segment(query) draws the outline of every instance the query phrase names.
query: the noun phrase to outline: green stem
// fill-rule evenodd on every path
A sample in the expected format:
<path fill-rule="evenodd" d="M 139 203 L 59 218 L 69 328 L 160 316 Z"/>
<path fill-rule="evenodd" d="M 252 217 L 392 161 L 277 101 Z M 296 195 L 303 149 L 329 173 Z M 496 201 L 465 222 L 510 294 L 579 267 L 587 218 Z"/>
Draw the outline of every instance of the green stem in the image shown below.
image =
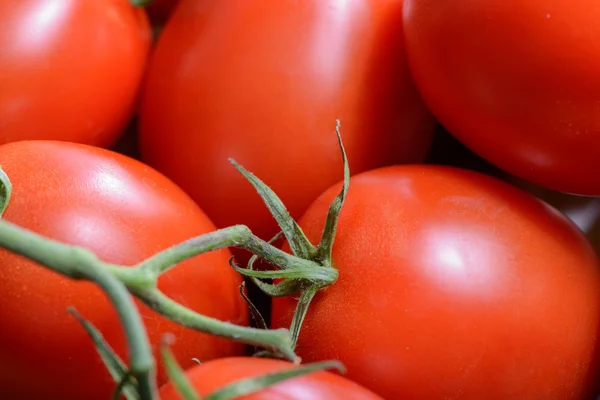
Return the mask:
<path fill-rule="evenodd" d="M 144 287 L 153 286 L 152 280 L 184 260 L 198 255 L 207 252 L 228 247 L 235 247 L 247 250 L 283 270 L 294 269 L 314 269 L 320 266 L 313 261 L 297 257 L 281 250 L 254 235 L 247 226 L 241 225 L 231 226 L 196 237 L 180 243 L 160 252 L 133 268 L 144 270 L 144 275 L 140 275 L 137 271 L 115 272 L 125 279 L 129 280 L 130 286 Z"/>
<path fill-rule="evenodd" d="M 277 350 L 291 360 L 297 359 L 291 346 L 291 340 L 288 330 L 265 331 L 260 329 L 238 326 L 202 315 L 191 310 L 170 299 L 156 288 L 141 284 L 149 281 L 148 274 L 143 267 L 134 268 L 120 267 L 102 262 L 91 252 L 83 248 L 64 244 L 47 238 L 17 226 L 4 220 L 0 220 L 0 246 L 31 259 L 53 270 L 75 279 L 87 279 L 95 281 L 97 276 L 92 276 L 81 266 L 87 266 L 90 270 L 101 271 L 121 284 L 122 275 L 128 277 L 125 284 L 131 293 L 137 297 L 143 302 L 167 318 L 203 332 L 239 341 L 253 345 Z M 175 259 L 179 259 L 178 253 L 171 251 L 166 251 Z M 171 260 L 167 258 L 166 264 L 172 265 Z M 132 353 L 137 352 L 137 348 L 133 348 Z M 187 246 L 181 246 L 182 249 L 187 250 Z M 113 273 L 118 270 L 121 275 Z"/>
<path fill-rule="evenodd" d="M 10 180 L 5 172 L 4 172 L 0 166 L 0 217 L 2 217 L 10 201 L 11 196 L 12 192 L 12 185 Z"/>
<path fill-rule="evenodd" d="M 130 382 L 132 377 L 132 376 L 130 372 L 126 372 L 120 379 L 118 383 L 117 387 L 114 392 L 112 398 L 112 400 L 120 400 L 125 393 L 125 389 Z"/>
<path fill-rule="evenodd" d="M 156 399 L 156 390 L 152 374 L 154 370 L 154 361 L 146 332 L 143 323 L 131 296 L 124 285 L 105 269 L 103 269 L 95 255 L 87 250 L 48 240 L 34 233 L 19 227 L 5 220 L 0 220 L 0 246 L 13 252 L 31 259 L 57 272 L 76 280 L 87 280 L 95 282 L 106 292 L 116 309 L 123 325 L 125 332 L 130 354 L 130 373 L 138 380 L 141 399 L 147 400 Z"/>
<path fill-rule="evenodd" d="M 130 355 L 129 374 L 137 379 L 140 399 L 145 400 L 158 399 L 154 378 L 155 364 L 145 327 L 133 300 L 125 286 L 107 271 L 91 263 L 87 265 L 81 263 L 81 268 L 85 268 L 84 278 L 95 282 L 104 289 L 115 307 L 123 325 Z"/>
<path fill-rule="evenodd" d="M 135 7 L 146 7 L 150 5 L 154 0 L 129 0 L 130 4 Z"/>
<path fill-rule="evenodd" d="M 218 320 L 205 316 L 187 308 L 169 298 L 157 289 L 153 289 L 141 291 L 131 288 L 133 294 L 158 313 L 184 326 L 217 336 L 239 341 L 243 342 L 250 345 L 265 347 L 280 352 L 286 359 L 297 362 L 298 358 L 293 351 L 291 338 L 287 329 L 265 330 L 240 326 Z"/>
<path fill-rule="evenodd" d="M 137 265 L 137 267 L 142 269 L 152 276 L 156 276 L 167 271 L 179 263 L 187 259 L 203 253 L 232 246 L 237 247 L 249 241 L 252 236 L 252 233 L 249 228 L 243 225 L 238 225 L 225 228 L 196 237 L 185 241 L 160 252 L 152 257 Z"/>

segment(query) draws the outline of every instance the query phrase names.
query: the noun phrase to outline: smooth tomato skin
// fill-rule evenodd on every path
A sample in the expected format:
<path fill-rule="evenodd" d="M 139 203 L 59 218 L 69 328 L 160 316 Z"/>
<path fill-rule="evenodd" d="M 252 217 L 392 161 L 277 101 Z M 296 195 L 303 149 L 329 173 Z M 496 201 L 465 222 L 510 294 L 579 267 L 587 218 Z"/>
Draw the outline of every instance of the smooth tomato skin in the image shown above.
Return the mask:
<path fill-rule="evenodd" d="M 167 175 L 191 195 L 218 227 L 245 223 L 259 236 L 268 239 L 278 231 L 276 224 L 252 187 L 227 161 L 231 157 L 262 179 L 279 195 L 293 216 L 298 217 L 322 191 L 340 179 L 342 172 L 339 148 L 334 132 L 336 119 L 341 119 L 341 130 L 350 162 L 351 171 L 355 173 L 380 166 L 422 160 L 429 146 L 434 123 L 415 90 L 405 59 L 403 47 L 401 0 L 378 0 L 339 2 L 330 0 L 282 1 L 252 0 L 219 1 L 182 0 L 162 33 L 150 65 L 141 105 L 140 144 L 143 160 Z"/>
<path fill-rule="evenodd" d="M 420 92 L 437 119 L 454 135 L 473 151 L 499 167 L 526 180 L 555 190 L 586 195 L 600 195 L 600 109 L 598 98 L 600 87 L 600 3 L 593 0 L 535 0 L 531 1 L 509 0 L 405 0 L 404 23 L 408 61 Z"/>
<path fill-rule="evenodd" d="M 127 0 L 103 0 L 91 1 L 69 0 L 2 0 L 0 4 L 0 121 L 0 144 L 21 140 L 42 139 L 68 141 L 106 147 L 115 142 L 126 126 L 134 111 L 146 64 L 151 42 L 151 30 L 144 9 L 131 6 Z"/>
<path fill-rule="evenodd" d="M 319 371 L 284 381 L 253 394 L 239 397 L 239 400 L 382 400 L 384 399 L 353 382 L 331 372 Z M 241 357 L 233 357 L 214 360 L 194 367 L 186 372 L 187 377 L 201 396 L 206 396 L 223 387 L 238 380 L 281 371 L 293 368 L 293 364 L 285 361 L 261 358 Z M 170 382 L 160 389 L 159 393 L 161 400 L 184 400 Z"/>
<path fill-rule="evenodd" d="M 588 398 L 598 371 L 600 322 L 600 266 L 596 254 L 581 232 L 567 218 L 534 197 L 494 178 L 473 172 L 449 167 L 417 165 L 383 168 L 354 176 L 341 215 L 333 250 L 333 262 L 340 272 L 339 280 L 319 294 L 309 310 L 300 336 L 297 352 L 304 362 L 326 359 L 338 359 L 348 367 L 347 377 L 389 399 L 440 399 L 444 398 L 477 399 L 583 400 Z M 318 243 L 328 206 L 340 189 L 338 184 L 330 189 L 313 204 L 299 222 L 312 242 Z M 273 299 L 272 327 L 289 326 L 296 301 L 289 297 Z"/>
<path fill-rule="evenodd" d="M 91 249 L 104 261 L 126 265 L 132 265 L 176 243 L 215 229 L 211 221 L 185 193 L 162 175 L 137 161 L 103 149 L 63 142 L 39 141 L 23 141 L 0 146 L 0 163 L 13 182 L 13 195 L 3 219 L 52 238 Z M 5 399 L 109 399 L 115 387 L 84 330 L 65 309 L 73 305 L 80 314 L 98 327 L 108 341 L 123 358 L 127 355 L 122 329 L 113 307 L 93 283 L 73 281 L 0 249 L 0 292 L 4 294 L 0 310 L 0 389 Z M 247 309 L 237 290 L 241 281 L 228 264 L 229 250 L 221 250 L 202 255 L 179 265 L 160 278 L 158 288 L 175 300 L 203 314 L 242 325 L 248 324 Z M 172 333 L 176 339 L 173 349 L 180 363 L 186 367 L 193 365 L 192 357 L 202 360 L 244 354 L 242 345 L 184 328 L 161 317 L 138 302 L 152 345 L 156 346 L 163 334 Z M 166 382 L 163 367 L 158 365 L 159 382 Z"/>

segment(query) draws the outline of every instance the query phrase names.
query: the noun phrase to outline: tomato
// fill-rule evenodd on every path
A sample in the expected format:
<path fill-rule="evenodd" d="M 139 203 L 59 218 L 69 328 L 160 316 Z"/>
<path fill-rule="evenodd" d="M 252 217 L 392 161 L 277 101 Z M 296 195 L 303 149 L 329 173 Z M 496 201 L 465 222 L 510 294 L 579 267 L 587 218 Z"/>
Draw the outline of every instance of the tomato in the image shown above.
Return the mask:
<path fill-rule="evenodd" d="M 0 144 L 21 140 L 42 139 L 69 141 L 107 147 L 115 141 L 125 128 L 134 110 L 138 90 L 143 76 L 151 41 L 151 32 L 144 9 L 132 7 L 127 0 L 103 0 L 89 1 L 67 0 L 1 0 L 0 5 L 0 122 Z"/>
<path fill-rule="evenodd" d="M 254 394 L 239 397 L 239 400 L 302 400 L 306 399 L 317 400 L 383 400 L 378 396 L 372 393 L 353 382 L 331 372 L 319 371 L 281 382 Z M 226 385 L 238 380 L 281 371 L 293 368 L 293 364 L 284 361 L 260 358 L 240 357 L 233 357 L 211 361 L 194 367 L 187 371 L 187 377 L 201 396 L 205 396 L 221 388 Z M 165 400 L 179 400 L 183 399 L 172 385 L 170 382 L 160 389 L 160 399 Z"/>
<path fill-rule="evenodd" d="M 441 166 L 413 165 L 376 169 L 353 177 L 345 204 L 342 210 L 333 249 L 333 262 L 340 272 L 339 281 L 318 294 L 310 308 L 300 335 L 297 352 L 305 362 L 337 358 L 347 366 L 349 378 L 389 399 L 440 399 L 444 398 L 477 399 L 581 400 L 589 398 L 600 360 L 600 261 L 580 230 L 563 215 L 538 199 L 500 180 L 471 171 Z M 318 243 L 329 204 L 341 187 L 337 184 L 318 198 L 299 221 L 310 241 Z M 289 326 L 296 300 L 289 297 L 274 299 L 272 315 L 274 327 Z"/>
<path fill-rule="evenodd" d="M 598 94 L 600 90 L 600 3 L 593 0 L 528 0 L 405 0 L 404 21 L 407 57 L 416 83 L 427 104 L 439 121 L 469 148 L 499 167 L 526 180 L 555 190 L 588 195 L 600 195 L 600 111 Z"/>
<path fill-rule="evenodd" d="M 140 140 L 142 159 L 172 179 L 190 195 L 219 227 L 245 223 L 259 236 L 267 239 L 277 232 L 276 224 L 252 187 L 226 160 L 230 156 L 261 178 L 280 196 L 293 216 L 298 217 L 322 191 L 341 177 L 339 150 L 334 131 L 336 119 L 341 119 L 342 131 L 353 173 L 385 165 L 423 160 L 435 124 L 415 90 L 405 60 L 403 45 L 401 0 L 379 0 L 340 2 L 331 0 L 281 1 L 253 0 L 219 1 L 182 0 L 162 33 L 150 64 L 141 107 Z"/>
<path fill-rule="evenodd" d="M 149 167 L 119 154 L 90 146 L 48 141 L 23 141 L 0 146 L 0 163 L 11 179 L 14 187 L 12 199 L 2 218 L 54 239 L 89 248 L 106 262 L 132 265 L 178 242 L 214 230 L 214 225 L 190 198 L 169 180 Z M 73 305 L 82 316 L 95 324 L 118 353 L 126 358 L 124 335 L 113 306 L 96 286 L 88 282 L 72 281 L 1 249 L 0 254 L 0 291 L 3 295 L 0 311 L 0 391 L 6 399 L 109 399 L 115 386 L 99 358 L 92 342 L 83 329 L 65 309 Z M 205 254 L 181 264 L 160 277 L 159 288 L 175 300 L 203 314 L 242 325 L 248 322 L 247 309 L 237 290 L 241 280 L 227 263 L 231 252 L 222 250 Z M 230 341 L 199 333 L 170 322 L 138 303 L 152 344 L 156 346 L 164 333 L 174 333 L 176 340 L 173 349 L 180 363 L 186 367 L 194 364 L 193 357 L 206 360 L 218 357 L 243 354 L 243 346 Z M 163 369 L 159 366 L 159 381 L 165 381 Z"/>

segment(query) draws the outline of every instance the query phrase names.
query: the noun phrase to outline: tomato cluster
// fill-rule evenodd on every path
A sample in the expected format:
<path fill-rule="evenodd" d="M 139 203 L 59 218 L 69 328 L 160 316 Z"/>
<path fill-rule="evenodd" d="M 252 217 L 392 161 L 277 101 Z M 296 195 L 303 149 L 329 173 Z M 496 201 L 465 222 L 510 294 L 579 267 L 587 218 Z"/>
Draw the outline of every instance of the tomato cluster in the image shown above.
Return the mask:
<path fill-rule="evenodd" d="M 136 355 L 120 309 L 105 286 L 86 272 L 98 267 L 131 293 L 155 361 L 155 394 L 145 393 L 135 368 L 123 376 L 123 399 L 335 399 L 592 400 L 600 391 L 600 5 L 594 0 L 347 0 L 95 0 L 1 0 L 0 5 L 0 167 L 0 223 L 0 391 L 2 399 L 109 399 L 120 386 L 106 354 L 135 365 Z M 299 372 L 305 363 L 339 360 L 347 371 Z M 269 348 L 266 332 L 291 333 L 291 342 Z M 165 333 L 176 339 L 168 346 L 178 366 L 173 368 L 163 350 Z M 289 345 L 302 362 L 296 366 L 282 349 Z M 66 309 L 74 309 L 89 323 L 86 329 Z M 282 230 L 286 240 L 266 243 Z M 91 340 L 91 325 L 103 338 Z M 233 395 L 226 388 L 239 382 Z M 246 281 L 250 298 L 240 287 Z"/>

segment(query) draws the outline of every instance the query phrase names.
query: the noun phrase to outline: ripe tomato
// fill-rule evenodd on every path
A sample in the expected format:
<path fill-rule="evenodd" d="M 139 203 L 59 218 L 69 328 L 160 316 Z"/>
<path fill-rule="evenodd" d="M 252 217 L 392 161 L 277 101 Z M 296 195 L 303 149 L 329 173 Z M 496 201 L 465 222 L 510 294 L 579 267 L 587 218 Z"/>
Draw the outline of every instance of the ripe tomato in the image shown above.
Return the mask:
<path fill-rule="evenodd" d="M 319 371 L 281 382 L 254 394 L 239 397 L 239 400 L 302 400 L 306 399 L 317 400 L 382 400 L 380 397 L 355 383 L 331 372 Z M 239 357 L 214 360 L 191 368 L 186 374 L 188 378 L 201 396 L 205 396 L 237 380 L 254 377 L 265 374 L 282 371 L 293 368 L 293 364 L 284 361 L 259 358 Z M 160 389 L 160 399 L 165 400 L 179 400 L 183 399 L 172 385 L 169 383 Z"/>
<path fill-rule="evenodd" d="M 144 10 L 131 6 L 127 0 L 104 0 L 88 1 L 66 0 L 1 0 L 0 5 L 0 122 L 0 144 L 19 140 L 38 139 L 62 140 L 107 147 L 116 140 L 131 117 L 146 63 L 151 40 L 151 32 Z"/>
<path fill-rule="evenodd" d="M 89 248 L 107 262 L 132 265 L 161 250 L 188 238 L 214 230 L 214 225 L 188 196 L 162 175 L 139 162 L 109 151 L 89 146 L 47 141 L 23 141 L 0 146 L 0 163 L 11 179 L 14 187 L 13 196 L 3 218 L 26 228 L 55 239 Z M 98 327 L 110 344 L 125 358 L 126 352 L 122 329 L 113 307 L 93 283 L 71 281 L 22 258 L 0 250 L 0 291 L 3 295 L 0 310 L 0 391 L 6 399 L 108 399 L 115 387 L 84 330 L 65 310 L 71 305 Z M 228 265 L 229 251 L 221 250 L 186 261 L 160 278 L 159 288 L 178 302 L 207 315 L 238 324 L 248 324 L 247 308 L 237 292 L 241 281 Z M 177 339 L 173 349 L 180 363 L 190 367 L 193 356 L 204 360 L 243 353 L 242 345 L 193 331 L 166 320 L 144 306 L 140 306 L 151 341 L 155 346 L 164 333 L 173 333 Z M 163 370 L 159 368 L 161 381 L 165 381 Z"/>
<path fill-rule="evenodd" d="M 206 1 L 182 0 L 160 37 L 149 70 L 141 108 L 140 142 L 142 158 L 172 179 L 191 195 L 217 226 L 245 223 L 259 236 L 269 238 L 279 229 L 252 187 L 226 160 L 232 157 L 269 184 L 282 199 L 294 217 L 298 217 L 322 191 L 339 179 L 341 171 L 338 145 L 333 132 L 336 118 L 341 118 L 344 139 L 353 172 L 396 163 L 421 161 L 426 152 L 434 124 L 413 86 L 404 56 L 401 0 L 377 0 L 341 2 L 329 0 L 233 1 L 210 0 Z"/>
<path fill-rule="evenodd" d="M 333 250 L 333 262 L 340 272 L 339 280 L 317 296 L 310 309 L 300 336 L 298 353 L 306 362 L 324 359 L 339 359 L 348 367 L 348 377 L 388 399 L 438 399 L 447 398 L 474 399 L 584 400 L 590 394 L 600 358 L 600 264 L 594 251 L 581 232 L 564 216 L 532 196 L 496 179 L 477 173 L 449 167 L 416 165 L 390 167 L 370 171 L 353 177 L 346 202 L 342 211 Z M 341 187 L 335 186 L 318 199 L 299 221 L 311 241 L 316 244 L 322 231 L 327 208 Z M 289 326 L 296 301 L 290 298 L 274 299 L 272 315 L 274 327 Z"/>
<path fill-rule="evenodd" d="M 589 195 L 600 195 L 600 106 L 598 94 L 600 90 L 600 2 L 593 0 L 528 0 L 405 0 L 404 21 L 408 59 L 418 88 L 437 119 L 460 140 L 478 154 L 505 170 L 531 182 L 556 190 Z"/>

